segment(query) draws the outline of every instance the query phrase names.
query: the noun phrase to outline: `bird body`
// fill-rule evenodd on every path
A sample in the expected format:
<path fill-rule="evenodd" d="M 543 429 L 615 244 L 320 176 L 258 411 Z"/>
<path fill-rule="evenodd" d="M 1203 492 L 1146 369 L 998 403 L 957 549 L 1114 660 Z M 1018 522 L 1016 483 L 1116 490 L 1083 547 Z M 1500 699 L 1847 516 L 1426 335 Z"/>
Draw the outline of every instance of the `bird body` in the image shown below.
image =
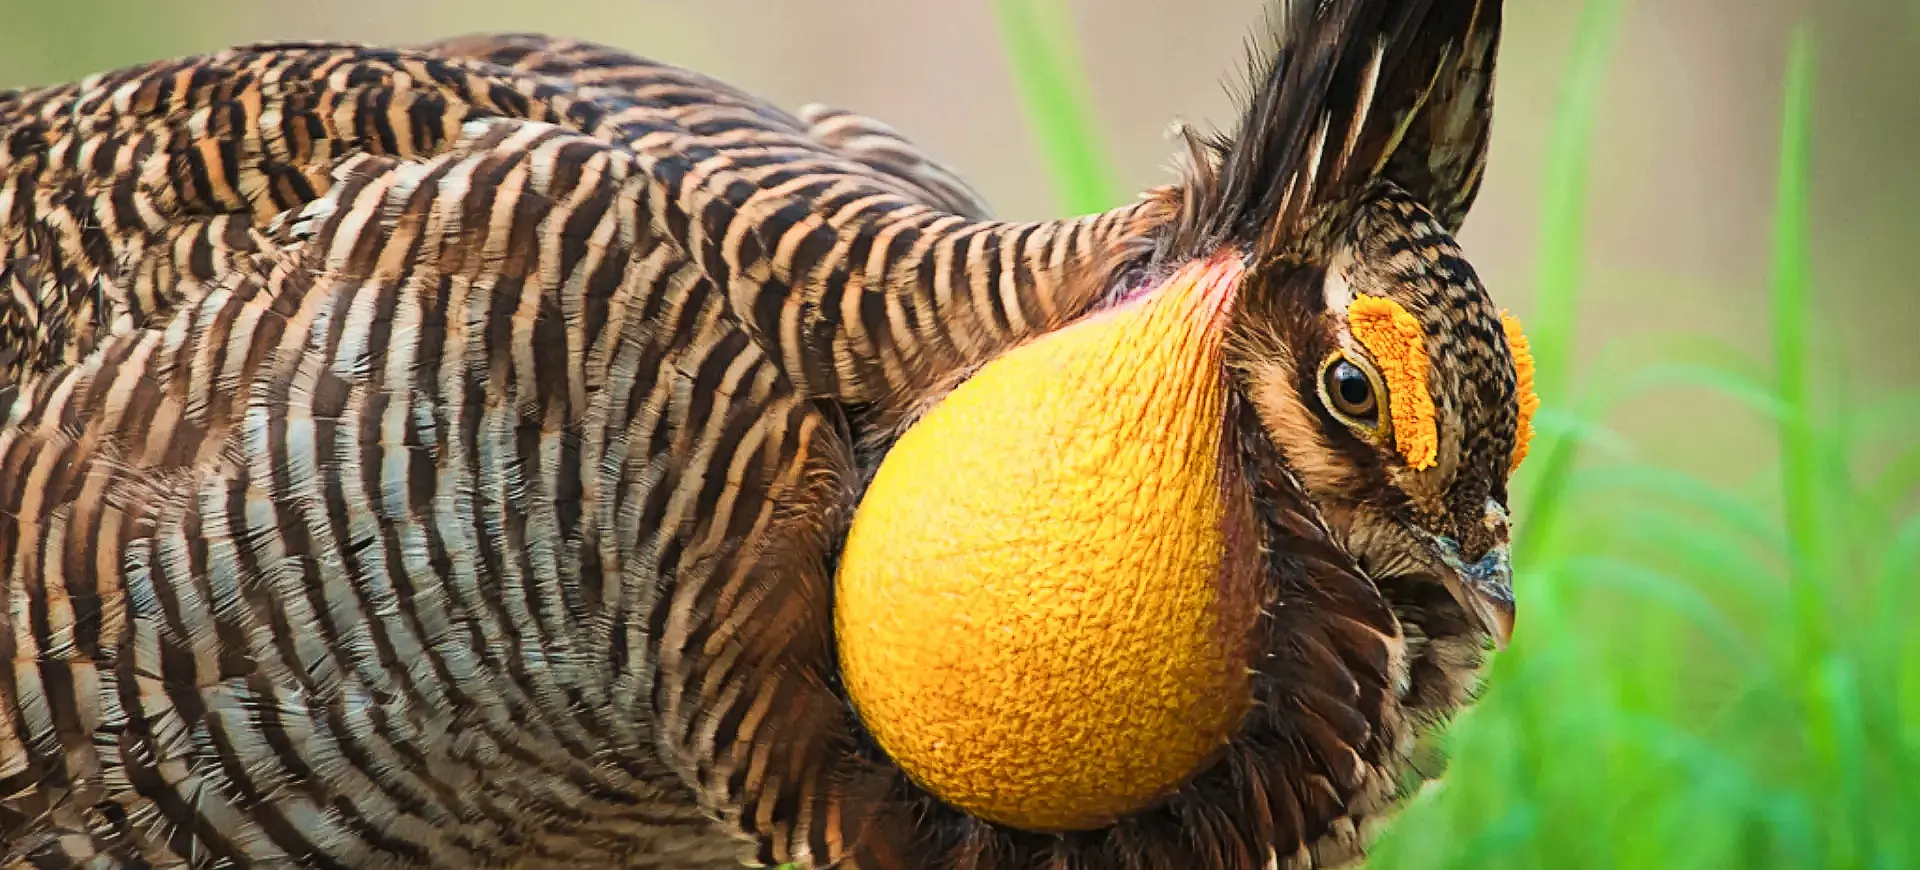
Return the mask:
<path fill-rule="evenodd" d="M 246 48 L 13 98 L 9 275 L 37 291 L 10 313 L 28 337 L 8 341 L 25 376 L 5 404 L 8 592 L 14 611 L 0 750 L 5 828 L 18 853 L 146 855 L 150 864 L 325 855 L 346 866 L 428 862 L 457 866 L 600 860 L 675 867 L 741 857 L 740 841 L 715 835 L 694 791 L 727 790 L 736 759 L 697 772 L 690 758 L 724 709 L 674 699 L 711 691 L 704 668 L 658 669 L 727 627 L 688 618 L 717 605 L 672 596 L 719 595 L 757 547 L 814 557 L 851 450 L 842 411 L 815 399 L 814 380 L 874 403 L 912 387 L 920 359 L 991 354 L 997 339 L 1047 324 L 1049 257 L 1103 246 L 1125 216 L 1025 226 L 956 221 L 910 198 L 913 188 L 808 139 L 804 126 L 687 73 L 617 57 L 621 92 L 588 98 L 543 76 L 434 55 L 332 46 Z M 970 342 L 915 349 L 886 331 L 913 306 L 935 306 Z M 798 588 L 718 615 L 803 624 L 827 592 Z M 967 265 L 991 254 L 1038 277 L 1009 301 Z M 898 269 L 960 278 L 911 299 L 884 278 Z M 802 184 L 752 183 L 760 198 L 730 201 L 753 172 L 797 174 Z M 554 44 L 540 54 L 595 65 L 598 49 Z M 813 290 L 756 299 L 744 287 L 772 281 Z M 883 242 L 874 257 L 839 243 L 841 232 Z M 792 375 L 779 367 L 788 340 L 808 347 Z M 593 117 L 602 140 L 548 122 Z M 771 697 L 791 715 L 825 715 L 803 702 Z M 885 341 L 890 360 L 852 356 Z"/>
<path fill-rule="evenodd" d="M 1400 793 L 1412 737 L 1467 701 L 1504 590 L 1505 486 L 1522 398 L 1502 325 L 1450 238 L 1479 178 L 1497 2 L 1288 2 L 1282 35 L 1241 131 L 1193 148 L 1186 178 L 1107 213 L 1050 222 L 998 222 L 956 176 L 880 123 L 834 109 L 790 115 L 706 77 L 597 46 L 529 36 L 468 38 L 405 50 L 318 44 L 256 46 L 102 74 L 71 85 L 0 94 L 0 700 L 0 867 L 719 867 L 750 863 L 882 868 L 1331 866 L 1353 858 Z M 1245 635 L 1249 708 L 1201 766 L 1106 824 L 1063 834 L 969 814 L 910 778 L 849 702 L 835 630 L 835 572 L 863 494 L 897 440 L 982 367 L 1059 330 L 1082 329 L 1137 287 L 1216 259 L 1241 269 L 1220 337 L 1221 433 L 1225 508 L 1250 516 L 1260 607 Z M 1407 466 L 1381 409 L 1397 407 L 1343 314 L 1354 295 L 1392 298 L 1426 327 L 1444 299 L 1447 331 L 1426 331 L 1436 423 L 1432 468 Z"/>

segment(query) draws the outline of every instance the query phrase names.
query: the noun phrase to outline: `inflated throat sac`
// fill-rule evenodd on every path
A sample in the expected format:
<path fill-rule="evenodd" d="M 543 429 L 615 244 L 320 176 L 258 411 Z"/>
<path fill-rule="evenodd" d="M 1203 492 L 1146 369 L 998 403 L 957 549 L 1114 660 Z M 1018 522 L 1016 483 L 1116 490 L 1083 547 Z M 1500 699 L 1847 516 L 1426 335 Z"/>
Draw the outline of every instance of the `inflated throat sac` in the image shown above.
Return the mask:
<path fill-rule="evenodd" d="M 1223 365 L 1224 323 L 1242 272 L 1237 259 L 1193 264 L 1137 298 L 1015 349 L 981 369 L 908 430 L 888 454 L 856 513 L 836 583 L 836 628 L 845 684 L 861 719 L 887 753 L 921 786 L 953 806 L 988 820 L 1038 832 L 1098 827 L 1169 794 L 1225 747 L 1250 703 L 1248 639 L 1259 607 L 1247 519 L 1224 449 L 1227 394 Z"/>

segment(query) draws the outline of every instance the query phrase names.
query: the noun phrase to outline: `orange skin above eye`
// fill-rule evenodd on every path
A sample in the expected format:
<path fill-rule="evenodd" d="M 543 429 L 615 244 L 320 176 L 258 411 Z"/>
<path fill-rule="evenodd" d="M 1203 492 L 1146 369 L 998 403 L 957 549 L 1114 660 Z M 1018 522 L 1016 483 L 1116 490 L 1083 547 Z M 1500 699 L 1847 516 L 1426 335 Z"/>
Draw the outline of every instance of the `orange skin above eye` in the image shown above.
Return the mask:
<path fill-rule="evenodd" d="M 1223 460 L 1227 396 L 1223 365 L 1224 321 L 1242 274 L 1237 257 L 1191 264 L 1160 287 L 1113 309 L 1022 346 L 981 369 L 907 432 L 887 456 L 856 514 L 836 583 L 836 629 L 846 687 L 865 724 L 892 759 L 929 792 L 975 816 L 1027 830 L 1058 831 L 1101 826 L 1174 790 L 1220 750 L 1237 729 L 1250 701 L 1249 637 L 1259 610 L 1253 571 L 1235 568 L 1250 538 L 1236 529 L 1248 520 L 1229 495 L 1237 482 Z"/>
<path fill-rule="evenodd" d="M 1533 418 L 1540 405 L 1540 400 L 1535 390 L 1534 379 L 1535 364 L 1530 352 L 1530 346 L 1518 318 L 1502 311 L 1502 323 L 1516 370 L 1516 391 L 1518 410 L 1515 445 L 1510 470 L 1517 470 L 1527 456 L 1533 432 Z"/>
<path fill-rule="evenodd" d="M 1417 471 L 1433 467 L 1437 460 L 1439 443 L 1436 410 L 1428 382 L 1429 359 L 1420 322 L 1397 303 L 1384 297 L 1357 296 L 1347 311 L 1350 333 L 1368 350 L 1386 383 L 1394 443 L 1410 467 Z"/>

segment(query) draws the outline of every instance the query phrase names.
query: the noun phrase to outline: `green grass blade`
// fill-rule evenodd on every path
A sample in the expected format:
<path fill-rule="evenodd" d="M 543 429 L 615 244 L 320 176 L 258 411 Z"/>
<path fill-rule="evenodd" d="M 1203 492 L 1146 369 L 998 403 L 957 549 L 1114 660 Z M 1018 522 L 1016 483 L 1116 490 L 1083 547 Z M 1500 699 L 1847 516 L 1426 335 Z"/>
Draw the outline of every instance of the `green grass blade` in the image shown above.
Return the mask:
<path fill-rule="evenodd" d="M 1536 287 L 1536 309 L 1528 325 L 1536 363 L 1536 385 L 1543 395 L 1565 396 L 1570 386 L 1570 365 L 1584 256 L 1589 165 L 1601 91 L 1623 7 L 1619 0 L 1590 0 L 1583 10 L 1551 132 L 1542 196 L 1540 255 Z"/>
<path fill-rule="evenodd" d="M 1812 363 L 1809 358 L 1809 267 L 1807 261 L 1812 96 L 1814 69 L 1810 38 L 1802 30 L 1795 35 L 1790 51 L 1773 231 L 1770 279 L 1778 398 L 1784 411 L 1780 423 L 1784 503 L 1796 586 L 1795 607 L 1803 640 L 1818 647 L 1825 638 L 1819 623 L 1827 610 L 1820 594 L 1829 565 L 1823 519 L 1822 461 L 1811 394 Z"/>
<path fill-rule="evenodd" d="M 1682 470 L 1642 464 L 1617 464 L 1584 468 L 1574 476 L 1583 499 L 1599 498 L 1615 491 L 1624 491 L 1628 505 L 1641 506 L 1664 502 L 1691 508 L 1704 518 L 1711 518 L 1714 525 L 1737 531 L 1745 542 L 1784 551 L 1781 535 L 1771 514 L 1734 493 L 1728 492 Z"/>
<path fill-rule="evenodd" d="M 1655 606 L 1646 609 L 1650 612 L 1665 611 L 1681 616 L 1726 650 L 1744 656 L 1753 655 L 1745 637 L 1734 622 L 1697 588 L 1669 574 L 1619 558 L 1596 557 L 1570 560 L 1568 568 L 1581 572 L 1589 588 L 1611 590 L 1651 601 Z"/>
<path fill-rule="evenodd" d="M 1780 419 L 1783 409 L 1771 386 L 1748 377 L 1741 373 L 1717 366 L 1684 362 L 1656 362 L 1643 367 L 1622 378 L 1612 388 L 1612 400 L 1616 402 L 1658 389 L 1691 386 L 1731 399 L 1770 421 Z"/>
<path fill-rule="evenodd" d="M 1113 207 L 1124 199 L 1103 140 L 1096 130 L 1086 78 L 1064 0 L 995 0 L 994 11 L 1021 103 L 1040 148 L 1061 207 L 1070 214 L 1092 213 Z"/>

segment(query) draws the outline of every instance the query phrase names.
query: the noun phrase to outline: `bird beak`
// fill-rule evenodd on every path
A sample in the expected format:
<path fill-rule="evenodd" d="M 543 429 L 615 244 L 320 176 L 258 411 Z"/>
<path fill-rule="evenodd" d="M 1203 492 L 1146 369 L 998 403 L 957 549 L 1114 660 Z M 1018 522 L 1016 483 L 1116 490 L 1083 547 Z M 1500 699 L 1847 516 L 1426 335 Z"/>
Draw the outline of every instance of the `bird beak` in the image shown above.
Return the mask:
<path fill-rule="evenodd" d="M 1451 592 L 1464 608 L 1480 622 L 1482 629 L 1492 635 L 1498 649 L 1504 650 L 1511 638 L 1515 617 L 1515 609 L 1509 549 L 1505 544 L 1487 553 L 1477 564 L 1455 569 L 1456 578 L 1449 584 Z"/>
<path fill-rule="evenodd" d="M 1490 549 L 1476 562 L 1469 564 L 1464 560 L 1457 542 L 1445 536 L 1432 538 L 1437 554 L 1448 569 L 1444 581 L 1449 591 L 1480 628 L 1492 636 L 1498 649 L 1504 650 L 1510 641 L 1515 619 L 1515 601 L 1513 589 L 1510 548 L 1505 539 L 1506 513 L 1496 505 L 1490 504 L 1487 523 L 1499 525 L 1501 543 Z"/>

